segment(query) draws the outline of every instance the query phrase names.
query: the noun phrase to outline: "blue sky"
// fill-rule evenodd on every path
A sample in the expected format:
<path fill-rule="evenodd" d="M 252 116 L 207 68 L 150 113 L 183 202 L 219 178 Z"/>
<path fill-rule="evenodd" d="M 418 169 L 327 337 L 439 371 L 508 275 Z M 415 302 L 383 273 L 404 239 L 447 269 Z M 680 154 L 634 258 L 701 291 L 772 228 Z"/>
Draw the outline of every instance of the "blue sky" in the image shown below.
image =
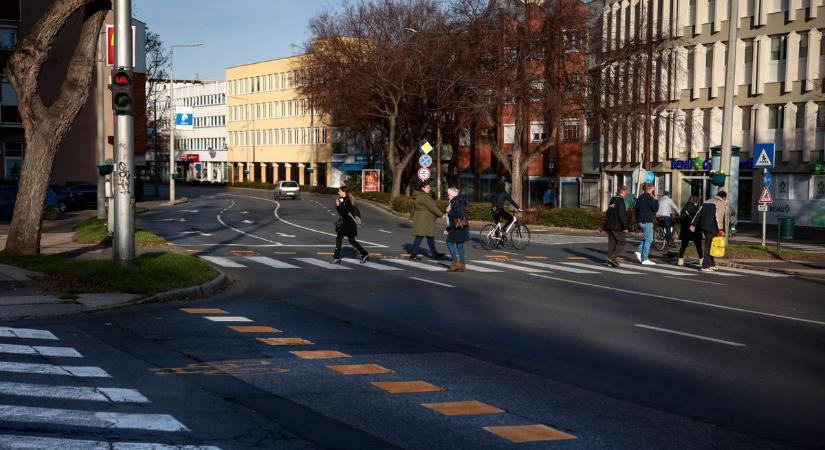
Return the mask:
<path fill-rule="evenodd" d="M 202 79 L 224 79 L 224 68 L 232 66 L 297 54 L 309 36 L 307 25 L 311 17 L 338 4 L 338 0 L 132 0 L 134 17 L 146 23 L 150 30 L 159 34 L 165 45 L 178 44 L 203 43 L 201 47 L 189 49 L 175 49 L 175 78 L 193 78 L 197 75 Z"/>

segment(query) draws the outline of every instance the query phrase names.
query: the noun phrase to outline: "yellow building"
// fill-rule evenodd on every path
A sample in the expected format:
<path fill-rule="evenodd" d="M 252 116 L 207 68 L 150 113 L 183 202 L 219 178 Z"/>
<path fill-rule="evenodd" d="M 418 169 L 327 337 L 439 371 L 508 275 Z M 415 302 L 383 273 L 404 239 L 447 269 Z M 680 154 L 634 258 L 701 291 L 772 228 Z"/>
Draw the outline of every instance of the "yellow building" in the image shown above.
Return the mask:
<path fill-rule="evenodd" d="M 226 87 L 228 155 L 231 182 L 267 182 L 272 183 L 283 180 L 293 180 L 301 184 L 328 185 L 330 171 L 331 151 L 329 120 L 312 109 L 306 99 L 300 98 L 296 86 L 302 56 L 295 56 L 226 68 Z"/>

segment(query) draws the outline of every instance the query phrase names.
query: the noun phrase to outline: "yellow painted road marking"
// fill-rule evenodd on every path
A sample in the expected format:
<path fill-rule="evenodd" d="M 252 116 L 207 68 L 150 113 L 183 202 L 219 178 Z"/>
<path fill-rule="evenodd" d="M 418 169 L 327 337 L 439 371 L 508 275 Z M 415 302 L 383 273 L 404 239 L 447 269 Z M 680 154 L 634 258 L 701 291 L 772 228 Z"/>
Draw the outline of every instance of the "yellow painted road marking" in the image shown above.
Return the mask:
<path fill-rule="evenodd" d="M 228 312 L 224 310 L 216 308 L 182 308 L 181 310 L 187 313 L 192 314 L 227 314 Z"/>
<path fill-rule="evenodd" d="M 439 403 L 433 403 L 423 404 L 421 405 L 447 416 L 472 415 L 482 415 L 503 413 L 505 411 L 496 407 L 477 401 L 466 401 Z"/>
<path fill-rule="evenodd" d="M 332 256 L 335 254 L 332 252 L 317 252 L 317 255 L 326 256 Z"/>
<path fill-rule="evenodd" d="M 575 260 L 583 260 L 587 259 L 587 258 L 579 256 L 570 256 L 566 259 Z"/>
<path fill-rule="evenodd" d="M 512 442 L 518 443 L 529 442 L 567 440 L 576 439 L 576 436 L 560 431 L 545 425 L 535 424 L 537 425 L 507 426 L 499 426 L 483 427 L 487 431 L 497 435 Z"/>
<path fill-rule="evenodd" d="M 313 345 L 314 343 L 308 340 L 301 338 L 288 338 L 257 338 L 257 340 L 268 345 L 275 346 L 303 345 Z"/>
<path fill-rule="evenodd" d="M 350 358 L 351 356 L 344 353 L 332 350 L 319 350 L 315 351 L 295 351 L 289 352 L 302 359 L 327 359 L 346 358 Z"/>
<path fill-rule="evenodd" d="M 268 326 L 228 326 L 232 330 L 244 333 L 280 333 L 281 330 Z"/>
<path fill-rule="evenodd" d="M 391 394 L 417 393 L 436 392 L 443 390 L 439 387 L 422 381 L 405 381 L 401 382 L 372 382 L 371 384 Z"/>
<path fill-rule="evenodd" d="M 344 375 L 371 375 L 376 374 L 395 373 L 391 370 L 376 364 L 362 364 L 360 365 L 334 365 L 326 366 L 330 369 Z"/>
<path fill-rule="evenodd" d="M 547 257 L 545 256 L 526 256 L 527 259 L 547 259 Z"/>

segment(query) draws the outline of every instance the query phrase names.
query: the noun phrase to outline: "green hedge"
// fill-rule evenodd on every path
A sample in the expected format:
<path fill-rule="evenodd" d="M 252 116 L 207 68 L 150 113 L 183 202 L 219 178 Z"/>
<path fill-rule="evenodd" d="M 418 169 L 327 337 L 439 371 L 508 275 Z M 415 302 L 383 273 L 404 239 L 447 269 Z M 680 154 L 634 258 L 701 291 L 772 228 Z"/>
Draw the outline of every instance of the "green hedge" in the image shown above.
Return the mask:
<path fill-rule="evenodd" d="M 605 217 L 603 213 L 585 209 L 567 208 L 559 208 L 541 211 L 538 223 L 545 226 L 569 228 L 593 230 L 598 230 L 603 229 L 604 225 Z"/>

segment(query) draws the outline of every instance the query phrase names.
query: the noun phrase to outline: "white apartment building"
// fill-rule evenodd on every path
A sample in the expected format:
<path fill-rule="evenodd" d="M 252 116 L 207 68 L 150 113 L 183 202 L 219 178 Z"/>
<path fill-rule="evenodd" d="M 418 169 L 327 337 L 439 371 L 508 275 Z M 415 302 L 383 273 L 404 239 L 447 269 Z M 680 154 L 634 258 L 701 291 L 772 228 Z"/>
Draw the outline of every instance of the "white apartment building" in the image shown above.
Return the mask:
<path fill-rule="evenodd" d="M 187 181 L 216 182 L 227 182 L 229 178 L 228 172 L 226 118 L 226 100 L 225 81 L 205 81 L 201 84 L 194 84 L 175 88 L 175 102 L 178 108 L 192 108 L 193 117 L 193 130 L 176 129 L 176 157 L 179 172 Z"/>
<path fill-rule="evenodd" d="M 753 144 L 775 143 L 778 162 L 773 172 L 772 194 L 775 200 L 769 211 L 769 223 L 775 223 L 778 217 L 796 217 L 796 224 L 825 227 L 825 176 L 821 172 L 821 162 L 825 157 L 825 97 L 823 87 L 825 72 L 825 0 L 739 0 L 738 39 L 736 43 L 735 94 L 733 117 L 733 145 L 740 147 L 739 204 L 735 205 L 740 221 L 756 220 L 756 203 L 762 187 L 761 173 L 751 168 Z M 651 159 L 660 191 L 671 190 L 676 201 L 682 205 L 692 194 L 706 199 L 710 186 L 707 174 L 712 147 L 721 145 L 723 106 L 725 84 L 729 2 L 721 0 L 653 0 L 653 12 L 647 13 L 648 0 L 602 0 L 596 7 L 601 8 L 600 43 L 604 55 L 620 54 L 627 42 L 646 39 L 647 17 L 653 17 L 653 38 L 667 42 L 668 50 L 661 53 L 654 64 L 654 94 L 659 106 L 653 125 Z M 642 161 L 643 125 L 638 121 L 615 121 L 602 130 L 599 142 L 599 161 L 602 171 L 601 192 L 603 200 L 621 184 L 631 185 L 631 173 Z M 645 80 L 644 66 L 625 65 L 618 61 L 602 69 L 601 75 L 605 80 L 618 79 L 617 73 L 631 73 L 630 79 Z M 602 100 L 609 106 L 614 99 L 608 96 Z M 697 157 L 706 164 L 691 164 Z"/>

